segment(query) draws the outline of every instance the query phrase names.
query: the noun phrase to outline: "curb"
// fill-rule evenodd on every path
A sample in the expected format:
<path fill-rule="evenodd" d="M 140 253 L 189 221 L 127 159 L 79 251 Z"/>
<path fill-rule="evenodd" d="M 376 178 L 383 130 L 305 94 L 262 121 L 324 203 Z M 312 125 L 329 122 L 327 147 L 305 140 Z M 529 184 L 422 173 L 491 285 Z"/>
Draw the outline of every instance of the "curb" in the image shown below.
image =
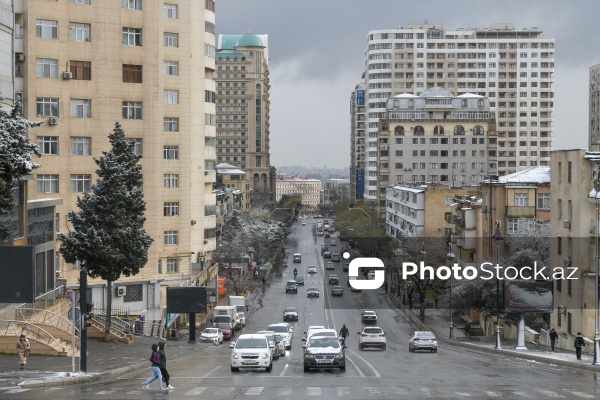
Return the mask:
<path fill-rule="evenodd" d="M 540 362 L 573 368 L 582 369 L 595 372 L 600 372 L 600 366 L 584 363 L 575 363 L 571 361 L 559 360 L 536 355 L 534 354 L 522 353 L 501 349 L 493 349 L 483 346 L 457 341 L 452 341 L 438 337 L 438 341 L 444 342 L 446 344 L 453 345 L 472 350 L 476 350 L 492 354 L 499 354 L 512 357 Z M 424 330 L 431 330 L 433 329 L 421 322 L 419 318 L 400 304 L 398 300 L 392 296 L 388 296 L 411 322 L 413 324 Z"/>

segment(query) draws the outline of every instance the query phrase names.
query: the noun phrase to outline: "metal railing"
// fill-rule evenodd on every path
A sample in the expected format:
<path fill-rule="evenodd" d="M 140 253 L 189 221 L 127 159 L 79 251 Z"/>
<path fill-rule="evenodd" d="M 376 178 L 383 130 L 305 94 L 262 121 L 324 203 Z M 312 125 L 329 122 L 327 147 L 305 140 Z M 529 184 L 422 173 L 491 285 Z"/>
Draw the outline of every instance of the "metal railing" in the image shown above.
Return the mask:
<path fill-rule="evenodd" d="M 20 308 L 37 309 L 45 309 L 55 304 L 59 301 L 67 297 L 66 287 L 64 285 L 45 293 L 35 298 L 34 303 L 24 303 L 19 305 L 15 308 L 15 312 L 18 313 Z"/>
<path fill-rule="evenodd" d="M 16 309 L 15 320 L 22 321 L 38 325 L 50 325 L 66 332 L 71 333 L 73 328 L 73 323 L 59 314 L 42 309 L 37 309 L 23 308 Z M 79 329 L 75 326 L 75 330 L 77 337 L 79 334 Z"/>
<path fill-rule="evenodd" d="M 25 334 L 30 338 L 35 340 L 41 343 L 46 344 L 55 350 L 61 352 L 65 352 L 67 351 L 66 347 L 61 339 L 57 339 L 46 330 L 36 325 L 26 321 L 10 320 L 4 320 L 3 322 L 7 324 L 4 329 L 0 328 L 0 336 L 9 336 L 13 335 L 17 337 L 21 334 Z"/>
<path fill-rule="evenodd" d="M 124 333 L 134 333 L 135 329 L 135 321 L 126 320 L 119 317 L 122 315 L 128 316 L 130 311 L 129 308 L 119 307 L 113 306 L 111 312 L 111 328 L 118 330 Z M 94 303 L 93 315 L 96 320 L 106 326 L 106 310 L 104 304 L 98 304 Z"/>

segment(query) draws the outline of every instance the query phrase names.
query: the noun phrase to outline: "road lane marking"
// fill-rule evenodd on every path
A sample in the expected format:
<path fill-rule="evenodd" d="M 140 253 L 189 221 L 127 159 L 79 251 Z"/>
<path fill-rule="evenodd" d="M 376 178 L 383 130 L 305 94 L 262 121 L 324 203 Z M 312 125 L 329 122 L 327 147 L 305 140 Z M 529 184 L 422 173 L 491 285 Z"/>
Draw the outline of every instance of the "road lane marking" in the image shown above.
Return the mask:
<path fill-rule="evenodd" d="M 227 396 L 232 393 L 235 389 L 235 387 L 220 387 L 214 394 L 214 396 Z"/>
<path fill-rule="evenodd" d="M 206 378 L 211 374 L 220 368 L 222 367 L 220 366 L 218 366 L 216 367 L 207 373 L 200 377 L 202 380 L 202 378 Z"/>
<path fill-rule="evenodd" d="M 404 387 L 390 387 L 391 390 L 397 395 L 402 395 L 407 396 L 411 394 L 410 390 Z"/>
<path fill-rule="evenodd" d="M 380 395 L 381 393 L 381 392 L 378 388 L 372 387 L 364 387 L 365 391 L 366 391 L 370 394 L 368 395 Z"/>
<path fill-rule="evenodd" d="M 583 392 L 570 390 L 564 390 L 579 397 L 584 398 L 597 398 L 594 396 Z"/>
<path fill-rule="evenodd" d="M 489 397 L 495 398 L 499 398 L 502 397 L 502 394 L 497 392 L 489 391 L 484 391 L 485 394 Z"/>
<path fill-rule="evenodd" d="M 432 388 L 421 388 L 422 391 L 426 393 L 428 397 L 441 397 L 441 393 L 436 390 Z"/>
<path fill-rule="evenodd" d="M 288 368 L 289 364 L 285 364 L 285 365 L 282 371 L 279 376 L 281 377 L 284 376 Z"/>
<path fill-rule="evenodd" d="M 265 387 L 252 387 L 248 389 L 244 395 L 249 396 L 255 395 L 260 395 L 264 388 Z"/>
<path fill-rule="evenodd" d="M 359 355 L 353 351 L 351 350 L 349 351 L 353 354 L 366 364 L 373 372 L 376 376 L 377 378 L 381 378 L 381 377 L 377 370 L 367 361 Z"/>
<path fill-rule="evenodd" d="M 307 396 L 321 396 L 321 387 L 307 387 Z"/>
<path fill-rule="evenodd" d="M 455 394 L 462 397 L 471 397 L 471 394 L 464 392 L 456 392 L 455 390 Z"/>
<path fill-rule="evenodd" d="M 351 393 L 351 391 L 349 387 L 336 387 L 336 393 L 338 397 L 345 397 L 350 395 Z"/>
<path fill-rule="evenodd" d="M 183 394 L 185 395 L 188 396 L 195 396 L 199 395 L 207 389 L 207 387 L 197 387 L 195 388 L 191 389 L 187 392 Z"/>
<path fill-rule="evenodd" d="M 292 388 L 290 387 L 287 387 L 283 388 L 278 388 L 276 395 L 279 396 L 291 396 L 292 394 Z"/>
<path fill-rule="evenodd" d="M 566 397 L 560 394 L 549 390 L 541 389 L 535 389 L 539 392 L 549 397 L 554 398 L 564 398 Z"/>
<path fill-rule="evenodd" d="M 512 394 L 522 397 L 526 397 L 529 398 L 533 397 L 533 396 L 525 392 L 517 391 L 511 391 Z"/>
<path fill-rule="evenodd" d="M 353 366 L 361 377 L 365 377 L 365 376 L 353 360 L 347 356 L 346 355 L 346 360 Z"/>

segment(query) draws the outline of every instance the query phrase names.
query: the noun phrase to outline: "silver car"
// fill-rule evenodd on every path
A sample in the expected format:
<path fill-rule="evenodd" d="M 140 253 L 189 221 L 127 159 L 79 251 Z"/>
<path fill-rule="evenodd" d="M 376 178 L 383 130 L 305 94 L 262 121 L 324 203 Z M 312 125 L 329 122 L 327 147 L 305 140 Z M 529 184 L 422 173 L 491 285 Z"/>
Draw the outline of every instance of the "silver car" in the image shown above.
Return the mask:
<path fill-rule="evenodd" d="M 409 340 L 409 351 L 414 352 L 417 350 L 428 350 L 432 352 L 437 352 L 438 346 L 437 339 L 433 333 L 429 331 L 415 331 L 411 336 Z"/>
<path fill-rule="evenodd" d="M 307 297 L 319 297 L 320 293 L 318 288 L 314 287 L 307 289 Z"/>
<path fill-rule="evenodd" d="M 256 334 L 265 335 L 270 347 L 271 345 L 275 346 L 271 349 L 273 350 L 272 355 L 273 359 L 277 360 L 281 355 L 285 355 L 285 347 L 282 340 L 280 336 L 278 341 L 275 337 L 276 332 L 268 331 L 260 331 Z"/>

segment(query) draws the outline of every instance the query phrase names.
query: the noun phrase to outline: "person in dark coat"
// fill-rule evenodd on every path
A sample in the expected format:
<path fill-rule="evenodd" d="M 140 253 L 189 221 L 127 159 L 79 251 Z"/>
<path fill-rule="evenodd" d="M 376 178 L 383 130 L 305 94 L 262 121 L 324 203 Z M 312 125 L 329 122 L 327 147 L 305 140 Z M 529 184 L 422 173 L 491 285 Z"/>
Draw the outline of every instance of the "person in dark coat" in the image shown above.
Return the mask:
<path fill-rule="evenodd" d="M 582 348 L 585 347 L 585 341 L 583 337 L 580 332 L 577 332 L 577 336 L 575 337 L 574 344 L 576 351 L 577 360 L 581 360 L 581 358 Z"/>
<path fill-rule="evenodd" d="M 143 389 L 148 390 L 150 389 L 149 384 L 155 380 L 158 382 L 159 390 L 163 390 L 162 380 L 162 376 L 160 368 L 160 356 L 157 351 L 158 349 L 158 345 L 153 343 L 151 347 L 152 349 L 152 353 L 150 357 L 151 366 L 152 372 L 152 376 L 145 381 L 142 385 Z"/>
<path fill-rule="evenodd" d="M 158 343 L 158 353 L 160 357 L 160 368 L 162 376 L 162 380 L 164 381 L 166 385 L 168 390 L 172 390 L 175 388 L 169 384 L 170 377 L 168 371 L 166 367 L 167 361 L 165 350 L 166 343 L 162 341 Z"/>
<path fill-rule="evenodd" d="M 470 332 L 471 326 L 469 321 L 468 320 L 465 324 L 464 328 L 465 332 L 465 337 L 470 337 Z"/>
<path fill-rule="evenodd" d="M 552 328 L 549 334 L 550 342 L 551 346 L 551 350 L 554 351 L 556 339 L 558 339 L 558 335 L 554 328 Z"/>

